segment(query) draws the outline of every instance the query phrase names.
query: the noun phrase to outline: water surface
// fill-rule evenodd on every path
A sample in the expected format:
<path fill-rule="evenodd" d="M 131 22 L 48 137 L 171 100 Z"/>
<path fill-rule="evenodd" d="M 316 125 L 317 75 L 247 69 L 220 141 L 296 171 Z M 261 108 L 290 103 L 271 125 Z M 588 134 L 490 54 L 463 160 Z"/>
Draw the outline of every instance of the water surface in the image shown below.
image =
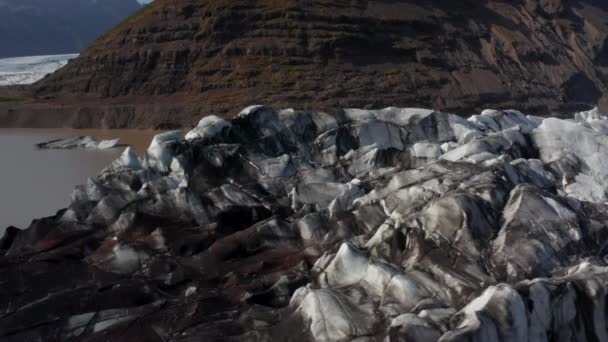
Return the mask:
<path fill-rule="evenodd" d="M 121 143 L 133 145 L 139 156 L 144 152 L 152 138 L 158 132 L 142 130 L 84 130 L 62 129 L 0 129 L 0 237 L 3 233 L 5 228 L 12 225 L 21 228 L 27 227 L 33 218 L 53 215 L 68 204 L 71 191 L 76 185 L 85 183 L 87 178 L 94 176 L 121 154 L 124 148 L 120 148 L 102 151 L 96 150 L 38 150 L 34 144 L 54 139 L 84 135 L 92 135 L 99 140 L 121 138 Z"/>

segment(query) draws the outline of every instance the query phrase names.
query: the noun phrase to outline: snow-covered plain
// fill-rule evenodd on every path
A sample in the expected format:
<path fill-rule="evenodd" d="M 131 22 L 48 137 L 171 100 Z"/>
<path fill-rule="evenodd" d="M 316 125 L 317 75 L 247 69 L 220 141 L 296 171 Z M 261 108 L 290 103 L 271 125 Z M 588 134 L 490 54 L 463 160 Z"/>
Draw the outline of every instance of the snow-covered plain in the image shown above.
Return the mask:
<path fill-rule="evenodd" d="M 65 54 L 61 55 L 31 56 L 0 59 L 0 86 L 15 85 L 25 85 L 34 83 L 49 74 L 54 72 L 67 64 L 69 60 L 78 56 L 78 54 Z"/>

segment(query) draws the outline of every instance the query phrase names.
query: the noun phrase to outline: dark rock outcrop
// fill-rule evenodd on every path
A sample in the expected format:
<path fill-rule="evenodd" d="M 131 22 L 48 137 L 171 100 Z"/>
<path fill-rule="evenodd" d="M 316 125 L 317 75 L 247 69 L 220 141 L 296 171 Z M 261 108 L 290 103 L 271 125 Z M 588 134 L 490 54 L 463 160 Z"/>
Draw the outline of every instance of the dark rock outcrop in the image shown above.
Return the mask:
<path fill-rule="evenodd" d="M 180 130 L 157 135 L 142 159 L 128 150 L 96 177 L 73 191 L 70 206 L 53 217 L 36 220 L 25 231 L 9 228 L 0 242 L 0 337 L 4 341 L 420 341 L 605 341 L 608 335 L 606 324 L 608 210 L 608 120 L 598 111 L 578 113 L 575 120 L 543 119 L 513 111 L 487 110 L 468 119 L 423 109 L 345 110 L 339 115 L 251 106 L 230 120 L 207 116 L 183 140 Z"/>

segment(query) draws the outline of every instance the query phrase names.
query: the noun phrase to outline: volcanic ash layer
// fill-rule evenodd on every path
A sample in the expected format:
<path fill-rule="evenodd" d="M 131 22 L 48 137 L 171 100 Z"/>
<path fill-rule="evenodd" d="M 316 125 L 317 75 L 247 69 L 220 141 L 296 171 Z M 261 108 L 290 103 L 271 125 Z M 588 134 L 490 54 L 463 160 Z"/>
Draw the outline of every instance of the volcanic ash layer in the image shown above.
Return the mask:
<path fill-rule="evenodd" d="M 573 120 L 528 116 L 516 111 L 487 110 L 468 119 L 423 109 L 344 110 L 339 116 L 255 106 L 247 108 L 229 121 L 208 115 L 183 138 L 178 130 L 157 135 L 141 159 L 129 149 L 98 176 L 73 191 L 70 206 L 53 217 L 36 220 L 24 232 L 10 227 L 0 242 L 0 340 L 5 341 L 421 341 L 607 341 L 608 241 L 608 119 L 596 110 L 576 114 Z"/>

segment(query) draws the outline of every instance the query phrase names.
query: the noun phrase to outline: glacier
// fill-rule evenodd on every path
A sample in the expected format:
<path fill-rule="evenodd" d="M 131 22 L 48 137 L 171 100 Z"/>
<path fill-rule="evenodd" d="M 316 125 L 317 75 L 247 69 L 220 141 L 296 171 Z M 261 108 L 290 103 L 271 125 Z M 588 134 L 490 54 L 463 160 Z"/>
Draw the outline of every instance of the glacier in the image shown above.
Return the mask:
<path fill-rule="evenodd" d="M 0 338 L 7 341 L 43 340 L 51 336 L 64 340 L 125 341 L 136 339 L 183 341 L 202 340 L 243 341 L 442 341 L 608 341 L 608 181 L 608 116 L 597 109 L 574 114 L 571 119 L 544 118 L 512 110 L 487 110 L 467 118 L 420 108 L 346 109 L 334 115 L 314 111 L 280 110 L 256 104 L 228 119 L 209 115 L 185 135 L 176 130 L 159 134 L 141 157 L 129 148 L 100 174 L 73 190 L 69 207 L 51 217 L 34 220 L 26 230 L 8 229 L 0 242 Z"/>
<path fill-rule="evenodd" d="M 59 69 L 67 64 L 69 60 L 76 58 L 79 54 L 64 54 L 58 55 L 33 56 L 6 58 L 0 59 L 0 86 L 23 85 L 32 84 Z"/>

